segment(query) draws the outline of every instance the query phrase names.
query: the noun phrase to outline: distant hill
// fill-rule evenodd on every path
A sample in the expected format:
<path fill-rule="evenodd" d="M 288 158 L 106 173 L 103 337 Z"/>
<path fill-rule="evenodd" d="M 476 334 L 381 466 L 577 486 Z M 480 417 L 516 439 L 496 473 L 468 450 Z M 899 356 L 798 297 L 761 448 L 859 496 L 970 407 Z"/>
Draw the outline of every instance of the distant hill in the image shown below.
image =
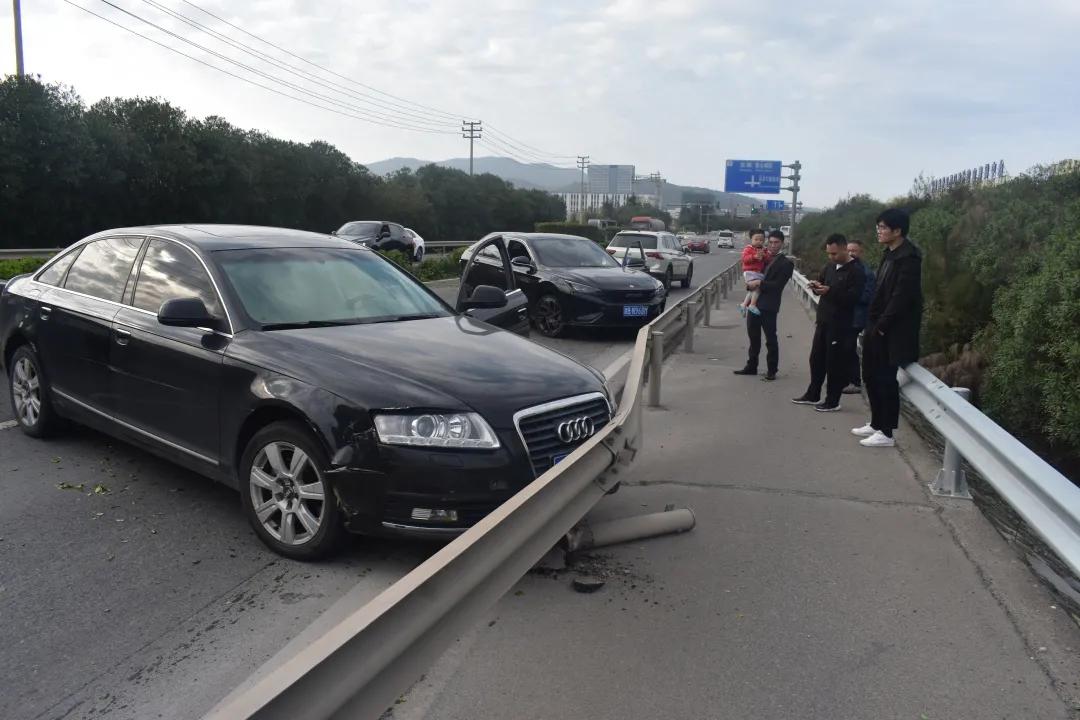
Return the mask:
<path fill-rule="evenodd" d="M 509 158 L 493 157 L 476 157 L 474 161 L 474 172 L 494 174 L 520 188 L 545 190 L 551 192 L 577 192 L 580 188 L 580 174 L 578 170 L 558 167 L 546 164 L 525 164 Z M 710 196 L 723 207 L 730 208 L 736 204 L 746 206 L 752 203 L 763 204 L 763 200 L 706 188 L 678 185 L 667 181 L 664 186 L 664 204 L 678 204 L 683 202 L 684 194 L 688 194 L 696 199 L 703 195 Z M 365 164 L 373 174 L 384 175 L 406 168 L 414 170 L 429 164 L 466 171 L 469 165 L 469 158 L 457 158 L 435 162 L 411 158 L 396 158 Z M 636 191 L 643 194 L 653 194 L 656 190 L 651 182 L 637 183 Z"/>

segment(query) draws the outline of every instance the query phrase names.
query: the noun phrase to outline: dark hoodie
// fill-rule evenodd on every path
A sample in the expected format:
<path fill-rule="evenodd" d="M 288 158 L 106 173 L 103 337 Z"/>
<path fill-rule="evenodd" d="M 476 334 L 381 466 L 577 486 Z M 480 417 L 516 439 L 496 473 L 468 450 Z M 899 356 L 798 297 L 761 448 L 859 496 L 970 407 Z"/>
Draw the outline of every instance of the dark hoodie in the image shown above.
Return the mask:
<path fill-rule="evenodd" d="M 902 366 L 919 359 L 920 330 L 923 307 L 923 299 L 921 287 L 921 272 L 922 252 L 906 237 L 904 242 L 894 250 L 886 250 L 877 273 L 875 294 L 869 306 L 866 338 L 872 342 L 878 361 L 890 365 Z"/>

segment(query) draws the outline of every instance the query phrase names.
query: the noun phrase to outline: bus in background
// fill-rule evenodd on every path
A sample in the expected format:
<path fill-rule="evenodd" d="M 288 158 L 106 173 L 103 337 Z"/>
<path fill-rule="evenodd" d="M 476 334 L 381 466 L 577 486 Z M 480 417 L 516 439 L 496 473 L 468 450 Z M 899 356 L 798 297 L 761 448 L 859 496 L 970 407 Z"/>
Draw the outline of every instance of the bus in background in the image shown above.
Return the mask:
<path fill-rule="evenodd" d="M 664 231 L 667 229 L 665 224 L 662 220 L 648 216 L 636 216 L 631 218 L 630 225 L 630 230 Z"/>

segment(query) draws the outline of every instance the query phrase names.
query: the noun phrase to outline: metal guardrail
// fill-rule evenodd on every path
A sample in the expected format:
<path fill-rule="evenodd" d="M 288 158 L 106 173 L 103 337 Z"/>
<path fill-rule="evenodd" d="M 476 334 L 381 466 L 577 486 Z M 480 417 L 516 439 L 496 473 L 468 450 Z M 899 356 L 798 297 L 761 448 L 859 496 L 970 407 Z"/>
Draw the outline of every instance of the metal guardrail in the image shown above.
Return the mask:
<path fill-rule="evenodd" d="M 646 368 L 653 360 L 650 382 L 659 386 L 661 358 L 673 345 L 653 340 L 658 328 L 680 327 L 692 337 L 693 324 L 709 315 L 708 305 L 725 295 L 734 277 L 736 263 L 672 306 L 638 333 L 619 407 L 612 421 L 573 453 L 370 602 L 352 607 L 335 606 L 335 617 L 343 618 L 288 658 L 272 659 L 206 715 L 207 720 L 321 720 L 332 717 L 377 718 L 416 682 L 447 646 L 469 629 L 522 575 L 555 546 L 619 480 L 634 458 L 641 444 L 642 395 Z"/>
<path fill-rule="evenodd" d="M 435 241 L 429 242 L 425 241 L 425 254 L 448 254 L 456 249 L 468 247 L 477 241 Z"/>
<path fill-rule="evenodd" d="M 1036 454 L 966 400 L 965 389 L 949 387 L 916 362 L 898 371 L 902 394 L 947 441 L 943 466 L 931 488 L 935 494 L 969 498 L 959 462 L 963 458 L 990 483 L 998 493 L 1075 573 L 1080 574 L 1080 489 Z M 819 298 L 809 291 L 806 277 L 796 272 L 793 276 L 795 292 L 807 307 L 817 304 Z"/>
<path fill-rule="evenodd" d="M 22 258 L 26 257 L 35 258 L 49 258 L 65 248 L 41 249 L 43 248 L 33 248 L 31 249 L 0 249 L 0 259 Z"/>

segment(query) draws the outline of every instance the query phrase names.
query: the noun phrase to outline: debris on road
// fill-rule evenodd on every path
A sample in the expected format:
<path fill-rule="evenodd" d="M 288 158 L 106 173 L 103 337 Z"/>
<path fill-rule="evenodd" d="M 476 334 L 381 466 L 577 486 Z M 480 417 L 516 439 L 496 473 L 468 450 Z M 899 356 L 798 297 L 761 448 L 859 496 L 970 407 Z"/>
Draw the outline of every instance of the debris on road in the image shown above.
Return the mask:
<path fill-rule="evenodd" d="M 593 576 L 578 576 L 573 581 L 573 586 L 576 591 L 582 593 L 592 593 L 604 587 L 605 581 Z"/>
<path fill-rule="evenodd" d="M 61 482 L 56 485 L 57 489 L 66 490 L 72 490 L 83 491 L 85 487 L 85 483 L 73 484 L 65 482 Z"/>

